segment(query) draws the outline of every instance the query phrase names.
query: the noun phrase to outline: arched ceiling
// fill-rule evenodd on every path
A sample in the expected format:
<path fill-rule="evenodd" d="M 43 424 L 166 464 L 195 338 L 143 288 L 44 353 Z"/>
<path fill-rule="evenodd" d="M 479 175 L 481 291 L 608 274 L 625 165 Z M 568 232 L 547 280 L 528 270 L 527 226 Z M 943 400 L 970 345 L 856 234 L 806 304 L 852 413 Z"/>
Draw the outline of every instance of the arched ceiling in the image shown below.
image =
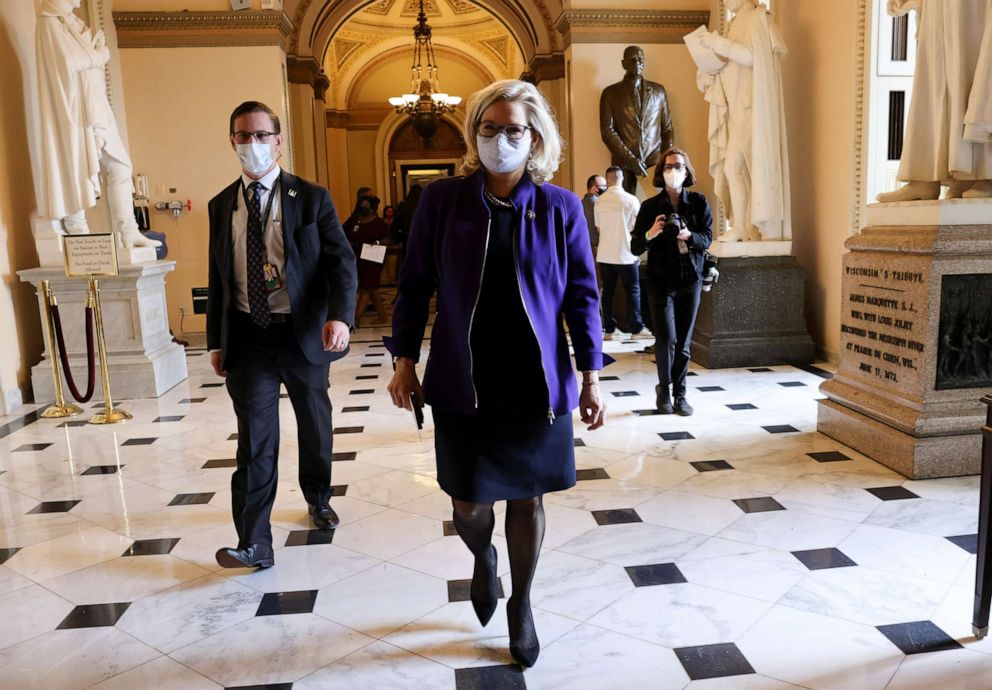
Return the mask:
<path fill-rule="evenodd" d="M 350 14 L 338 27 L 322 56 L 321 64 L 331 83 L 326 100 L 329 108 L 338 110 L 371 107 L 364 94 L 381 92 L 383 85 L 366 85 L 367 79 L 381 80 L 388 75 L 390 96 L 410 90 L 409 69 L 414 44 L 412 32 L 419 8 L 419 0 L 373 0 Z M 441 87 L 450 93 L 465 96 L 483 84 L 498 79 L 518 77 L 527 67 L 517 42 L 506 26 L 486 10 L 468 0 L 424 0 L 426 14 L 433 31 L 432 38 L 439 67 Z M 389 69 L 382 71 L 385 62 L 391 63 Z"/>

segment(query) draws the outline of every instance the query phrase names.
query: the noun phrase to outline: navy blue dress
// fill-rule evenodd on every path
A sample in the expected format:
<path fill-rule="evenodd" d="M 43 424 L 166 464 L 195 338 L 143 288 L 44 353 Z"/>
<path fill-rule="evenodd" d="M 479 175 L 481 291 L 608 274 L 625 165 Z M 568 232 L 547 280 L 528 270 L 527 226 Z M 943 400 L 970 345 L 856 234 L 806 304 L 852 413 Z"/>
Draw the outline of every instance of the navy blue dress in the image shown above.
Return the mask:
<path fill-rule="evenodd" d="M 568 415 L 549 420 L 548 391 L 537 341 L 525 310 L 517 278 L 513 250 L 513 233 L 519 221 L 516 210 L 490 204 L 492 217 L 483 280 L 471 332 L 473 378 L 478 400 L 477 415 L 466 415 L 433 407 L 438 481 L 444 491 L 457 500 L 480 503 L 525 498 L 570 488 L 576 483 L 572 418 Z"/>

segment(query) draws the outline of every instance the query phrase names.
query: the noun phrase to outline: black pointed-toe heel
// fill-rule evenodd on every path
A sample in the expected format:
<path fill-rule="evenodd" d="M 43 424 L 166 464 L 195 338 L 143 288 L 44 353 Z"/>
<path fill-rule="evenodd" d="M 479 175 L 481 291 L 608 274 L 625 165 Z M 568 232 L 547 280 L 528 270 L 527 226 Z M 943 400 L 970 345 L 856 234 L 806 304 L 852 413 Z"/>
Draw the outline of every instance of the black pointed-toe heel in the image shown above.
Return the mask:
<path fill-rule="evenodd" d="M 473 607 L 482 627 L 486 626 L 491 619 L 497 607 L 498 597 L 497 552 L 494 546 L 490 545 L 489 557 L 476 558 L 470 593 Z"/>
<path fill-rule="evenodd" d="M 517 608 L 511 597 L 507 604 L 507 616 L 510 639 L 509 650 L 513 659 L 524 668 L 530 668 L 535 664 L 540 652 L 540 644 L 534 626 L 532 613 L 528 604 L 525 611 L 526 615 L 522 617 L 518 615 Z"/>

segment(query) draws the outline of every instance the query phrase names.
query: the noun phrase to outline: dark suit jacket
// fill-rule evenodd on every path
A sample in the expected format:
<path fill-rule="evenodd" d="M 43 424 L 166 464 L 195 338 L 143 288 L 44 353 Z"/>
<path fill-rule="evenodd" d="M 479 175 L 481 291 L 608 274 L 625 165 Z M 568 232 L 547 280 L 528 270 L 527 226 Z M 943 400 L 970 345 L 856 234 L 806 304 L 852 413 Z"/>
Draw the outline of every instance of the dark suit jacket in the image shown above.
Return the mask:
<path fill-rule="evenodd" d="M 674 132 L 665 89 L 662 85 L 642 78 L 644 96 L 639 107 L 637 95 L 631 82 L 624 80 L 606 87 L 601 95 L 600 110 L 601 137 L 612 153 L 612 164 L 628 169 L 636 169 L 636 163 L 641 160 L 647 169 L 657 164 L 660 153 L 674 144 Z"/>
<path fill-rule="evenodd" d="M 300 348 L 307 359 L 316 365 L 342 358 L 346 352 L 324 352 L 321 329 L 328 320 L 337 320 L 351 325 L 354 318 L 357 282 L 355 256 L 346 238 L 327 189 L 282 171 L 279 186 L 285 259 L 283 273 L 289 295 L 293 329 Z M 207 349 L 221 349 L 225 358 L 228 352 L 229 313 L 235 306 L 232 255 L 232 213 L 240 191 L 240 178 L 208 202 L 210 229 L 209 264 L 209 295 L 207 309 Z"/>

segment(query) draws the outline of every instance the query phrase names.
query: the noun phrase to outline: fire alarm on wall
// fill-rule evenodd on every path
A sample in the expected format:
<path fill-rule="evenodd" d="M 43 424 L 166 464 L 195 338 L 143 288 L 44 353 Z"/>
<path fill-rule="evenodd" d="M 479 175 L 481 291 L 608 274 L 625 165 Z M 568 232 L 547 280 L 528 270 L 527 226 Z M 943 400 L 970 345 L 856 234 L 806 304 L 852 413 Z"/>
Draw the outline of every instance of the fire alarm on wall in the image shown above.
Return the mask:
<path fill-rule="evenodd" d="M 230 0 L 231 8 L 235 11 L 251 9 L 251 0 Z"/>

